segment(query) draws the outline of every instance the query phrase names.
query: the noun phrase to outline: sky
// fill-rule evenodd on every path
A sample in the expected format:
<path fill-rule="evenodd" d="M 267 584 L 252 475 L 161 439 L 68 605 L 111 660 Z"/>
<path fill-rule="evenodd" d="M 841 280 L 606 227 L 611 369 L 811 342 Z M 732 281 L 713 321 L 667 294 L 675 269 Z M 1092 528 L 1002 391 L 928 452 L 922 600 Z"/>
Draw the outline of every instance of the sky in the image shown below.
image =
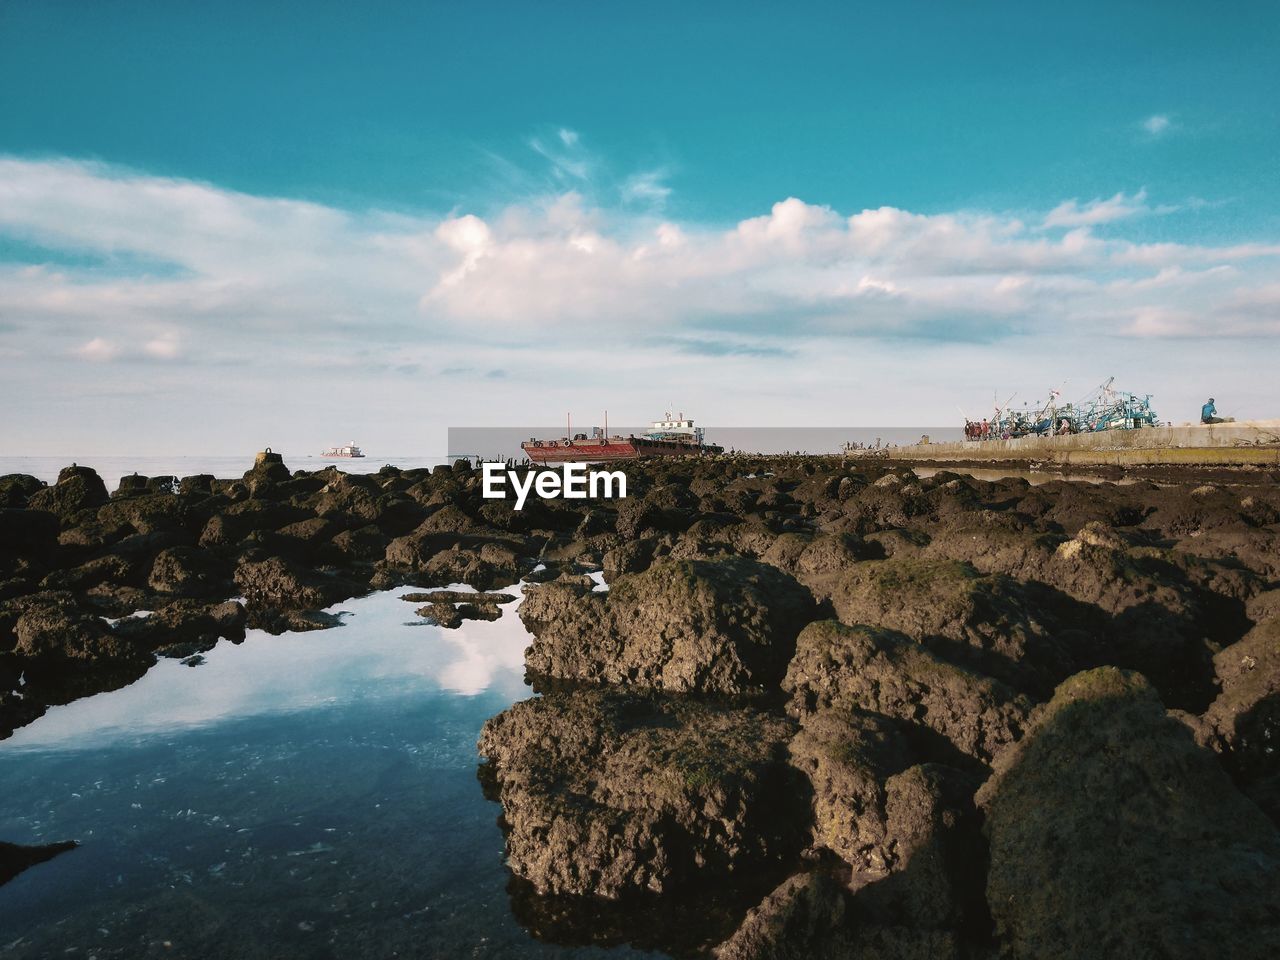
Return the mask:
<path fill-rule="evenodd" d="M 325 447 L 354 438 L 370 452 L 442 454 L 445 427 L 562 423 L 563 416 L 638 425 L 676 408 L 708 425 L 940 426 L 990 409 L 993 399 L 1084 395 L 1112 375 L 1175 423 L 1195 416 L 1209 394 L 1226 416 L 1280 417 L 1275 374 L 1280 318 L 1280 14 L 1276 3 L 809 3 L 523 2 L 217 3 L 0 0 L 0 443 L 9 454 L 216 454 Z"/>

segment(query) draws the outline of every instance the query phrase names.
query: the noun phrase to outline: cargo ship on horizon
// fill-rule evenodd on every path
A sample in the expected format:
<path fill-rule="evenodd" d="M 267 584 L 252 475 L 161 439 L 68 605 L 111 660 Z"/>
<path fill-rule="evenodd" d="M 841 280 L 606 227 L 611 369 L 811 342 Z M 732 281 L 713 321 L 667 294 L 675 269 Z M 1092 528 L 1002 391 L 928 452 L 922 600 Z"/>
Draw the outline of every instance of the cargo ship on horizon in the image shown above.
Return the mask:
<path fill-rule="evenodd" d="M 723 447 L 706 443 L 703 428 L 696 427 L 692 419 L 686 419 L 681 411 L 675 418 L 668 411 L 664 419 L 652 422 L 649 430 L 639 435 L 608 435 L 607 418 L 603 428 L 593 428 L 591 435 L 583 433 L 574 434 L 568 421 L 565 437 L 557 439 L 531 439 L 521 443 L 521 449 L 531 462 L 539 464 L 574 462 L 612 462 L 654 457 L 684 457 L 723 454 Z"/>
<path fill-rule="evenodd" d="M 322 452 L 321 456 L 328 458 L 350 459 L 363 458 L 366 456 L 353 440 L 345 445 L 333 447 Z"/>

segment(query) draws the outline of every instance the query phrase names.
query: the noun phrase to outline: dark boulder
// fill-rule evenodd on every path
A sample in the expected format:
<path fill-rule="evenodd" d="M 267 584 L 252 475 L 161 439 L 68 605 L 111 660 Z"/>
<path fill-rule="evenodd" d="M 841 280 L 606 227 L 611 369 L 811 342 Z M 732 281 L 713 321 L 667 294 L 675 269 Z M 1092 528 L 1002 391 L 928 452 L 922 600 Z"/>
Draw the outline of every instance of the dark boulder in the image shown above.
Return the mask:
<path fill-rule="evenodd" d="M 30 867 L 47 861 L 78 846 L 77 841 L 66 841 L 42 845 L 26 846 L 0 841 L 0 885 L 3 885 Z"/>
<path fill-rule="evenodd" d="M 23 509 L 8 507 L 0 507 L 0 550 L 30 557 L 50 557 L 58 544 L 59 532 L 58 518 L 54 514 L 36 509 Z"/>
<path fill-rule="evenodd" d="M 249 604 L 253 606 L 296 610 L 324 608 L 349 597 L 360 591 L 357 585 L 340 576 L 306 568 L 280 557 L 273 557 L 260 561 L 244 561 L 235 569 L 234 580 Z"/>
<path fill-rule="evenodd" d="M 31 495 L 45 488 L 46 484 L 33 476 L 22 474 L 9 474 L 0 476 L 0 508 L 21 508 L 26 506 Z"/>
<path fill-rule="evenodd" d="M 196 598 L 226 597 L 233 590 L 232 571 L 228 563 L 209 551 L 189 546 L 177 546 L 160 551 L 153 563 L 147 580 L 150 588 L 163 595 Z"/>
<path fill-rule="evenodd" d="M 34 492 L 28 497 L 27 506 L 33 509 L 46 510 L 59 516 L 65 523 L 81 512 L 96 509 L 109 499 L 104 483 L 96 472 L 90 468 L 73 465 L 61 470 L 55 485 Z"/>

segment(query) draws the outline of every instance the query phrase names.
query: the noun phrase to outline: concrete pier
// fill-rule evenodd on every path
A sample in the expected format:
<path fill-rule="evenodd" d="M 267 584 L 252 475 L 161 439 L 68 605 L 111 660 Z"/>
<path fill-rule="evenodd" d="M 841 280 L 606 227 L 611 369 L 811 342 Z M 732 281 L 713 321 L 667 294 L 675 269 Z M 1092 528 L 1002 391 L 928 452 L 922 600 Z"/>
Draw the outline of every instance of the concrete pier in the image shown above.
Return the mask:
<path fill-rule="evenodd" d="M 1168 427 L 1153 427 L 1061 436 L 922 444 L 869 451 L 851 451 L 850 456 L 933 463 L 970 464 L 1020 463 L 1056 469 L 1071 467 L 1171 467 L 1184 466 L 1280 469 L 1280 418 L 1207 425 L 1192 423 Z"/>

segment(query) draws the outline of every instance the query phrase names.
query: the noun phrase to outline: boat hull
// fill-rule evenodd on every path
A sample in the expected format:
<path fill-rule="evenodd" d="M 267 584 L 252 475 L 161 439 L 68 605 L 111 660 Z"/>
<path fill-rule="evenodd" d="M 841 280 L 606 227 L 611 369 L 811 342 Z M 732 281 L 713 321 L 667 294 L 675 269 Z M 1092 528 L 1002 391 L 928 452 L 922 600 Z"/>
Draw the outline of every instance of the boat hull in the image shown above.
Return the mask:
<path fill-rule="evenodd" d="M 521 444 L 521 449 L 530 460 L 538 464 L 578 462 L 588 463 L 624 461 L 655 457 L 695 457 L 721 452 L 720 448 L 707 447 L 671 441 L 655 441 L 638 438 L 619 439 L 611 437 L 607 442 L 596 439 L 565 441 L 526 442 Z"/>

